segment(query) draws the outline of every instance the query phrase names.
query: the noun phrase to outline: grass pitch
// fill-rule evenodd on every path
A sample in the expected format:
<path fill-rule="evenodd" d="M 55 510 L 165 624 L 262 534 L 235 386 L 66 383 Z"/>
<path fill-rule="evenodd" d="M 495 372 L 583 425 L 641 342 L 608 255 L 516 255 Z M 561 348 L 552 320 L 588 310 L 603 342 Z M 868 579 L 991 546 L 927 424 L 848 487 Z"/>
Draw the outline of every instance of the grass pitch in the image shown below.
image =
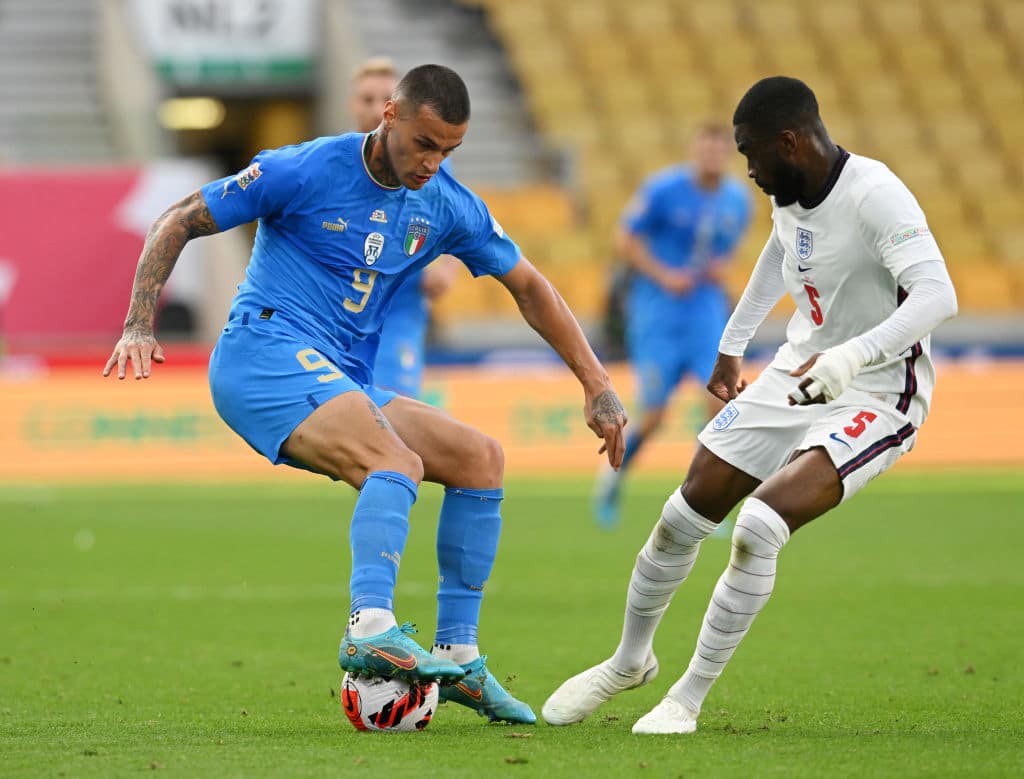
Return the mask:
<path fill-rule="evenodd" d="M 712 537 L 665 618 L 655 644 L 663 673 L 653 684 L 610 701 L 587 723 L 569 728 L 499 726 L 449 703 L 420 735 L 359 734 L 341 717 L 336 649 L 345 618 L 348 559 L 346 528 L 355 493 L 325 481 L 237 486 L 0 487 L 0 776 L 358 776 L 647 777 L 744 776 L 1009 776 L 1024 773 L 1024 673 L 1021 669 L 1024 524 L 1024 485 L 1018 475 L 946 474 L 924 476 L 890 474 L 853 501 L 798 533 L 783 552 L 775 594 L 707 701 L 698 734 L 688 737 L 632 737 L 630 726 L 658 700 L 688 662 L 710 592 L 728 557 L 728 541 Z M 613 533 L 597 531 L 589 517 L 589 484 L 582 481 L 516 481 L 507 488 L 504 537 L 486 601 L 481 634 L 493 670 L 537 710 L 562 679 L 606 657 L 617 643 L 628 573 L 673 481 L 649 478 L 629 485 L 627 521 Z M 426 486 L 417 505 L 398 590 L 399 619 L 418 621 L 425 646 L 433 638 L 434 602 L 433 530 L 441 492 Z"/>

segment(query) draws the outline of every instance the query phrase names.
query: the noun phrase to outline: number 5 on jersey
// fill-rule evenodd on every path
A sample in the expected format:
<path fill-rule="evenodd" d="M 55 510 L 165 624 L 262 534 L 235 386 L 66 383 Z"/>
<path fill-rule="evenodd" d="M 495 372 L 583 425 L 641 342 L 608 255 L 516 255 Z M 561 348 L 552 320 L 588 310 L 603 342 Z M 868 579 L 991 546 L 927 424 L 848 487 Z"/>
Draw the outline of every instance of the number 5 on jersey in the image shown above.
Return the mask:
<path fill-rule="evenodd" d="M 357 293 L 361 293 L 361 297 L 357 302 L 347 297 L 343 300 L 343 305 L 346 310 L 353 313 L 361 313 L 365 308 L 373 290 L 378 273 L 377 271 L 361 269 L 354 269 L 352 286 Z"/>
<path fill-rule="evenodd" d="M 819 303 L 820 293 L 813 285 L 805 283 L 804 288 L 807 294 L 809 302 L 811 306 L 811 319 L 816 326 L 821 326 L 823 322 L 823 313 Z"/>

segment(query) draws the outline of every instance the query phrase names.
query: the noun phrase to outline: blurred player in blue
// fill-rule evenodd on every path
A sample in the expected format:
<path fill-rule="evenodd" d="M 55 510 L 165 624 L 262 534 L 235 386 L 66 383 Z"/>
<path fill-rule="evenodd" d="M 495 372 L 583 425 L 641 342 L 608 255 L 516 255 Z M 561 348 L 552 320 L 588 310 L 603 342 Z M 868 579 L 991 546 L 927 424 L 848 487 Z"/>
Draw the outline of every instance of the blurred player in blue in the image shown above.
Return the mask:
<path fill-rule="evenodd" d="M 503 452 L 498 442 L 432 407 L 375 386 L 372 368 L 378 336 L 398 286 L 440 254 L 455 254 L 475 275 L 495 275 L 514 297 L 525 320 L 541 334 L 572 370 L 584 388 L 586 424 L 601 438 L 613 467 L 622 461 L 625 414 L 609 380 L 564 301 L 490 215 L 483 202 L 440 167 L 442 160 L 461 145 L 469 123 L 469 96 L 461 77 L 444 66 L 424 65 L 406 74 L 385 106 L 381 123 L 372 133 L 339 135 L 260 153 L 244 171 L 209 184 L 168 209 L 152 226 L 139 260 L 123 334 L 103 371 L 125 378 L 130 360 L 136 380 L 150 377 L 151 363 L 165 360 L 152 328 L 159 294 L 187 240 L 260 220 L 247 273 L 210 361 L 209 376 L 214 405 L 227 424 L 270 462 L 308 469 L 359 489 L 349 533 L 352 561 L 348 625 L 339 650 L 340 667 L 354 674 L 442 681 L 444 699 L 465 705 L 493 720 L 533 724 L 534 712 L 502 688 L 477 650 L 477 629 L 484 587 L 494 563 L 501 523 Z M 396 624 L 393 591 L 408 532 L 410 510 L 423 479 L 446 486 L 437 532 L 439 579 L 437 629 L 432 653 L 411 639 L 412 626 Z"/>
<path fill-rule="evenodd" d="M 749 223 L 752 197 L 744 183 L 726 173 L 733 148 L 730 129 L 711 123 L 700 127 L 693 141 L 692 164 L 671 167 L 652 176 L 642 186 L 627 207 L 616 236 L 616 250 L 634 273 L 626 307 L 626 339 L 629 358 L 635 371 L 642 411 L 639 425 L 632 427 L 626 439 L 626 450 L 621 469 L 602 468 L 595 489 L 595 519 L 606 528 L 618 523 L 622 480 L 630 463 L 648 438 L 662 426 L 670 397 L 683 378 L 691 376 L 703 386 L 708 381 L 717 355 L 718 343 L 731 309 L 723 287 L 724 271 Z M 722 403 L 708 394 L 707 418 L 717 415 Z"/>
<path fill-rule="evenodd" d="M 458 271 L 457 259 L 443 255 L 419 273 L 413 274 L 396 290 L 389 314 L 382 327 L 373 372 L 376 385 L 417 399 L 421 393 L 425 349 L 430 317 L 430 302 L 444 294 L 453 282 Z M 398 73 L 391 61 L 383 57 L 374 57 L 364 62 L 354 74 L 349 102 L 349 109 L 358 132 L 369 133 L 380 124 L 384 106 L 391 97 L 398 81 Z"/>

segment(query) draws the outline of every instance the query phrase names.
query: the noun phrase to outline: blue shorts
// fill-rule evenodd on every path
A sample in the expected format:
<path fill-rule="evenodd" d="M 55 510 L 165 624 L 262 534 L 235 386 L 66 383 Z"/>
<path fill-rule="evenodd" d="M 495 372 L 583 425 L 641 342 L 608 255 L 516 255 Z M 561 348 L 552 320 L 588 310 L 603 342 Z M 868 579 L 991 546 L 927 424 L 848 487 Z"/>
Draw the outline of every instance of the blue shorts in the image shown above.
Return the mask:
<path fill-rule="evenodd" d="M 643 328 L 627 323 L 627 345 L 629 356 L 637 377 L 639 398 L 643 409 L 659 409 L 666 406 L 673 391 L 685 377 L 691 376 L 703 386 L 709 380 L 718 352 L 719 342 L 722 330 L 716 323 L 703 323 L 699 328 L 668 331 Z"/>
<path fill-rule="evenodd" d="M 373 372 L 375 385 L 387 388 L 409 397 L 418 398 L 421 392 L 424 361 L 424 354 L 426 331 L 426 317 L 422 323 L 405 318 L 386 320 L 382 329 Z"/>
<path fill-rule="evenodd" d="M 342 359 L 331 359 L 306 337 L 277 321 L 260 319 L 257 311 L 233 317 L 223 331 L 211 356 L 209 367 L 209 380 L 214 405 L 224 421 L 254 449 L 275 464 L 284 463 L 298 467 L 307 467 L 280 455 L 281 446 L 300 423 L 322 404 L 341 394 L 359 390 L 381 408 L 396 397 L 395 393 L 358 383 L 343 373 L 336 364 Z"/>

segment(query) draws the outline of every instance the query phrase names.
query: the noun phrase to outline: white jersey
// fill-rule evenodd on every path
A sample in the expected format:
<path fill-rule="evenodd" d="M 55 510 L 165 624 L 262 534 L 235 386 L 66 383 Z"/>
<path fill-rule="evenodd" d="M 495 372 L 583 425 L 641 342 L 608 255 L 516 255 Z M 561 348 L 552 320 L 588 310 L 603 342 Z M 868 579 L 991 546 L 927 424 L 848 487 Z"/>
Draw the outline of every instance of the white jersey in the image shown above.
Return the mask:
<path fill-rule="evenodd" d="M 837 167 L 821 201 L 808 209 L 797 203 L 781 208 L 773 203 L 773 232 L 766 251 L 782 252 L 782 274 L 785 286 L 798 307 L 787 327 L 787 341 L 778 351 L 772 366 L 791 371 L 815 354 L 865 333 L 889 317 L 906 296 L 897 281 L 901 273 L 918 262 L 941 260 L 941 253 L 927 226 L 925 215 L 913 195 L 893 172 L 881 162 L 850 154 Z M 890 398 L 901 412 L 909 413 L 919 425 L 927 412 L 934 381 L 934 370 L 930 357 L 930 337 L 926 337 L 901 354 L 862 370 L 854 379 L 851 387 Z"/>

